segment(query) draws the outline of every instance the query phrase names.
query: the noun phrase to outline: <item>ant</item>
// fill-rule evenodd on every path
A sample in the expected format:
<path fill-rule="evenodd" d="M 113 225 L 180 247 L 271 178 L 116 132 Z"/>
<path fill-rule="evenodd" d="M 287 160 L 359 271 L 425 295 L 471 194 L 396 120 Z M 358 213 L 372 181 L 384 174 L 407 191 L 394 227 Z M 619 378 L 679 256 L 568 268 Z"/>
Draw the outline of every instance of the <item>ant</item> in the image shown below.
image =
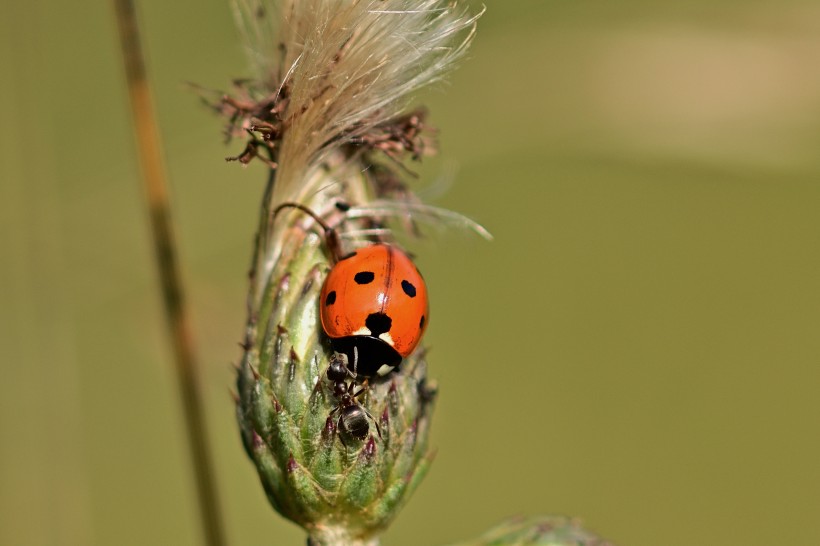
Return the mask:
<path fill-rule="evenodd" d="M 381 431 L 377 421 L 367 409 L 358 403 L 356 397 L 366 390 L 365 386 L 354 392 L 357 375 L 355 371 L 358 358 L 358 350 L 354 346 L 354 372 L 348 368 L 348 358 L 346 354 L 338 352 L 333 352 L 326 375 L 334 385 L 333 389 L 338 405 L 331 411 L 330 416 L 339 411 L 339 418 L 337 422 L 337 428 L 340 433 L 340 439 L 345 446 L 344 435 L 348 435 L 360 441 L 366 439 L 369 433 L 368 419 L 372 420 L 381 439 Z M 344 382 L 347 378 L 351 379 L 349 383 Z"/>

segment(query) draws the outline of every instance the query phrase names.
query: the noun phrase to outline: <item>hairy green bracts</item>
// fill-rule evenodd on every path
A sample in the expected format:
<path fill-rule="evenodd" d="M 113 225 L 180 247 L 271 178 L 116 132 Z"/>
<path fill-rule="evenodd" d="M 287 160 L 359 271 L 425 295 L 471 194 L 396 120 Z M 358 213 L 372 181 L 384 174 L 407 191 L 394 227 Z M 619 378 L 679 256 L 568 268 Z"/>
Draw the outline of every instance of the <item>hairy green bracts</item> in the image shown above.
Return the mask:
<path fill-rule="evenodd" d="M 371 413 L 370 434 L 363 441 L 339 431 L 339 404 L 326 373 L 333 351 L 322 330 L 319 315 L 319 297 L 324 278 L 330 266 L 323 231 L 309 215 L 289 211 L 281 214 L 269 236 L 261 234 L 256 276 L 252 281 L 244 354 L 238 373 L 238 417 L 245 449 L 254 462 L 270 502 L 279 513 L 304 527 L 319 545 L 327 536 L 345 543 L 367 540 L 385 527 L 422 478 L 428 465 L 427 441 L 433 392 L 426 382 L 426 365 L 422 351 L 404 360 L 399 370 L 385 378 L 372 380 L 357 401 Z M 354 176 L 336 192 L 323 192 L 308 206 L 317 211 L 330 211 L 362 183 Z M 326 165 L 315 176 L 339 175 L 343 165 L 334 170 Z M 262 227 L 267 232 L 268 224 L 263 219 Z"/>
<path fill-rule="evenodd" d="M 583 528 L 578 519 L 561 516 L 536 516 L 512 518 L 504 522 L 477 539 L 456 544 L 451 546 L 613 546 L 612 543 Z"/>

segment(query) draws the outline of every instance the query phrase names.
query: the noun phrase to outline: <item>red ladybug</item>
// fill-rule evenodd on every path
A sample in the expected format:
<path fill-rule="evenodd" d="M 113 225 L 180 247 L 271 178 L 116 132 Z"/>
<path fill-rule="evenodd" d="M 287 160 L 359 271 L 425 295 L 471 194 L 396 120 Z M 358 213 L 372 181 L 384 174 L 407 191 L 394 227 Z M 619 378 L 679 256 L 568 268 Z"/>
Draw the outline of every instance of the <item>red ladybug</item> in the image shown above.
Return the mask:
<path fill-rule="evenodd" d="M 429 319 L 427 290 L 423 278 L 409 257 L 396 247 L 385 244 L 373 244 L 357 250 L 341 259 L 333 266 L 326 279 L 321 294 L 321 322 L 336 351 L 347 354 L 355 373 L 368 377 L 387 374 L 401 362 L 402 358 L 410 355 L 421 340 Z"/>
<path fill-rule="evenodd" d="M 345 256 L 341 256 L 338 233 L 307 207 L 296 203 L 284 203 L 274 211 L 274 215 L 285 208 L 295 208 L 311 216 L 324 230 L 327 244 L 335 262 L 327 276 L 321 292 L 320 314 L 323 329 L 330 339 L 334 350 L 347 355 L 349 371 L 365 377 L 383 376 L 389 373 L 414 351 L 421 339 L 429 321 L 428 297 L 425 282 L 410 258 L 395 246 L 379 243 L 363 247 Z"/>

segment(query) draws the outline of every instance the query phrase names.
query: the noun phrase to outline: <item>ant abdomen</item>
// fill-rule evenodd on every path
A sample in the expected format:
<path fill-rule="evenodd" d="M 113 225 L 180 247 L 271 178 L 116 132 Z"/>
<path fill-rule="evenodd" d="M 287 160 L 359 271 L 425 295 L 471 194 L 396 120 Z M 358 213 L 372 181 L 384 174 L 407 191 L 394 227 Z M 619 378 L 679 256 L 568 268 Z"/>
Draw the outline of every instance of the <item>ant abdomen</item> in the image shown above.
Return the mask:
<path fill-rule="evenodd" d="M 369 426 L 367 413 L 362 406 L 357 404 L 345 407 L 341 414 L 338 429 L 340 433 L 350 436 L 360 441 L 365 440 L 369 434 Z"/>

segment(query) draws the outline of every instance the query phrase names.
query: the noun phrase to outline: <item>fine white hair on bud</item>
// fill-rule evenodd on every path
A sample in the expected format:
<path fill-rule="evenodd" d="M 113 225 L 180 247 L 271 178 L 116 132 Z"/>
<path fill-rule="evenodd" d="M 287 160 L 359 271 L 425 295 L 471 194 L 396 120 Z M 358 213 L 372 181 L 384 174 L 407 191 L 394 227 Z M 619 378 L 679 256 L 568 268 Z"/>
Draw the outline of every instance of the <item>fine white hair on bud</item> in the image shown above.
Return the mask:
<path fill-rule="evenodd" d="M 306 170 L 322 161 L 322 156 L 367 133 L 375 127 L 398 116 L 406 106 L 412 92 L 441 78 L 464 53 L 473 36 L 477 15 L 472 15 L 454 2 L 438 0 L 235 0 L 235 11 L 259 80 L 271 90 L 288 95 L 287 119 L 290 125 L 282 139 L 273 202 L 299 201 L 319 188 L 305 188 Z"/>

